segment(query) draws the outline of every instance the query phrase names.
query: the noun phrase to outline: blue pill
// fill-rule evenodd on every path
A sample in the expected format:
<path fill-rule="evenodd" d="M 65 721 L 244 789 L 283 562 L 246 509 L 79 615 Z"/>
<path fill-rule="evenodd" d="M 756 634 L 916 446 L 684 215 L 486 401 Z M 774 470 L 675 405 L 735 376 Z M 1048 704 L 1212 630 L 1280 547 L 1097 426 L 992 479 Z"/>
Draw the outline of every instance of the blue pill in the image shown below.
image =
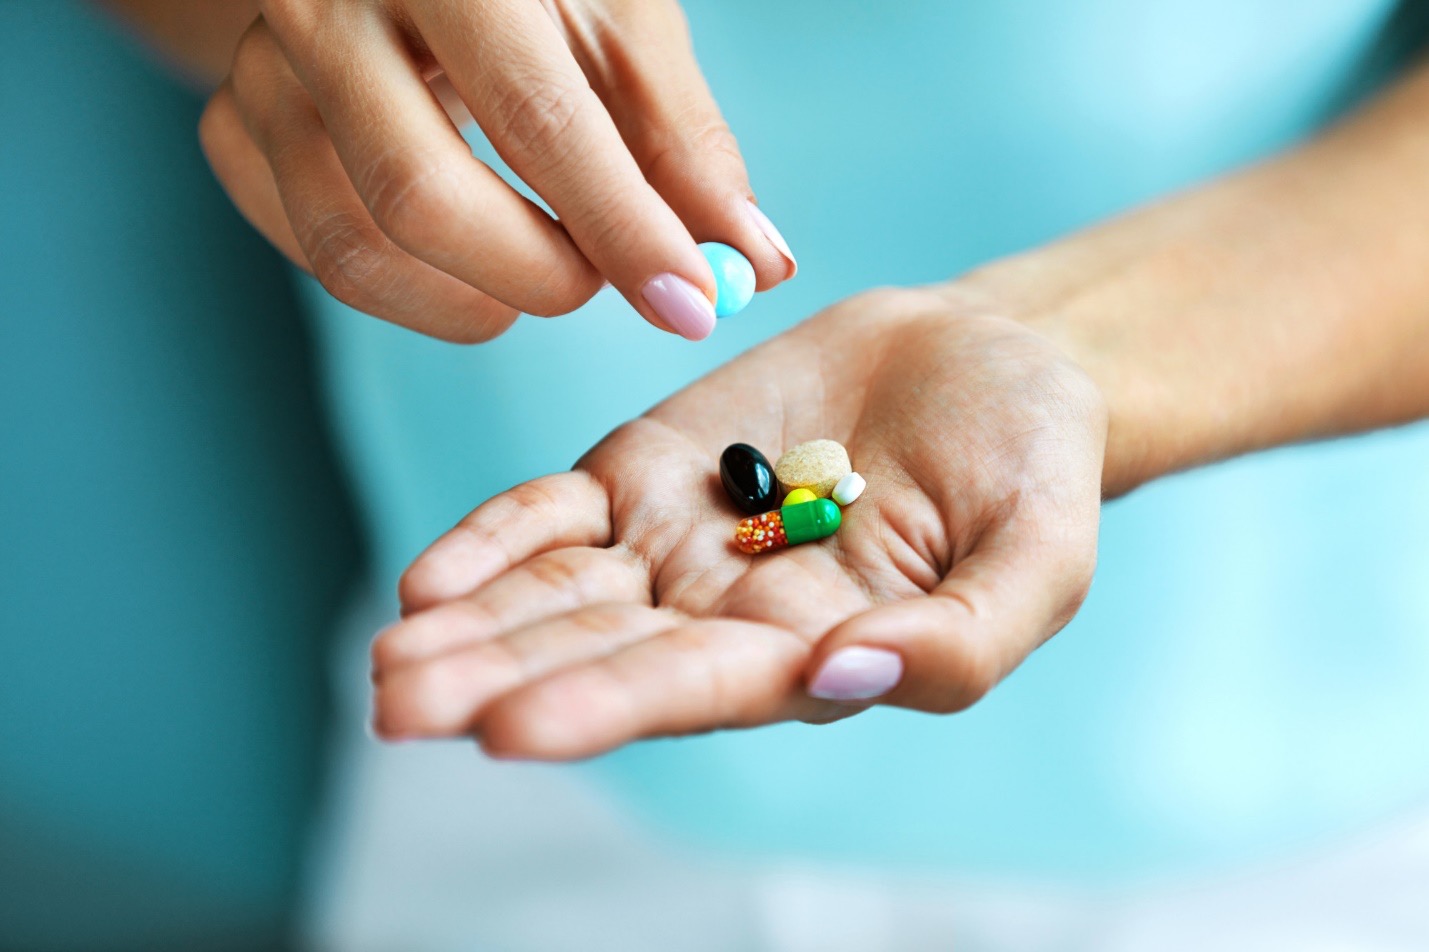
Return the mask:
<path fill-rule="evenodd" d="M 720 318 L 736 314 L 747 306 L 754 296 L 756 277 L 752 265 L 739 251 L 723 243 L 707 242 L 698 245 L 713 271 L 716 283 L 715 314 Z"/>

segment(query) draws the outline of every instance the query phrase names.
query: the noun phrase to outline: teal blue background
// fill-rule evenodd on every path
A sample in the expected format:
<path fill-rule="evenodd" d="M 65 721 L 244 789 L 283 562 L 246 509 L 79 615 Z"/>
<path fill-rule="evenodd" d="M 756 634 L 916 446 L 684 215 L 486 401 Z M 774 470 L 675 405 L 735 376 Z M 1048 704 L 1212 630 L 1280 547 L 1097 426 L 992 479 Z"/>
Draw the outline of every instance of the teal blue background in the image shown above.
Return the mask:
<path fill-rule="evenodd" d="M 311 385 L 310 356 L 288 274 L 278 258 L 236 215 L 206 169 L 194 135 L 202 99 L 183 91 L 102 22 L 73 2 L 0 2 L 0 347 L 0 832 L 0 948 L 11 950 L 252 950 L 284 947 L 324 759 L 325 662 L 337 608 L 358 563 L 358 543 Z"/>

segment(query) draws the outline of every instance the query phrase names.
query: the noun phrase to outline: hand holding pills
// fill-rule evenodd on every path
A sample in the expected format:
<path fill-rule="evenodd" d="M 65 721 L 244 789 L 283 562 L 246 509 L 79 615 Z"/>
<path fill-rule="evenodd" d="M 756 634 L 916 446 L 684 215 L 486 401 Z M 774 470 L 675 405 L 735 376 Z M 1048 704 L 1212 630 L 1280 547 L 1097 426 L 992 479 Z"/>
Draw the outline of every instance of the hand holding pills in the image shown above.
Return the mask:
<path fill-rule="evenodd" d="M 530 0 L 262 0 L 260 15 L 240 43 L 229 77 L 211 100 L 200 127 L 205 154 L 238 208 L 270 241 L 347 304 L 433 336 L 470 343 L 500 335 L 521 312 L 550 316 L 568 313 L 587 301 L 607 279 L 651 324 L 694 341 L 709 336 L 717 317 L 737 312 L 753 293 L 794 276 L 795 260 L 780 232 L 754 202 L 744 163 L 695 62 L 681 12 L 674 0 L 583 0 L 555 5 Z M 554 218 L 474 157 L 457 130 L 474 120 L 508 166 L 554 211 Z"/>
<path fill-rule="evenodd" d="M 499 756 L 564 760 L 589 756 L 643 737 L 798 720 L 827 723 L 879 703 L 944 713 L 969 706 L 1070 618 L 1086 592 L 1095 558 L 1106 420 L 1099 390 L 1051 342 L 955 287 L 860 294 L 747 353 L 609 435 L 570 472 L 544 477 L 488 500 L 414 562 L 402 582 L 406 619 L 380 635 L 373 648 L 376 728 L 389 737 L 477 736 L 485 750 Z"/>

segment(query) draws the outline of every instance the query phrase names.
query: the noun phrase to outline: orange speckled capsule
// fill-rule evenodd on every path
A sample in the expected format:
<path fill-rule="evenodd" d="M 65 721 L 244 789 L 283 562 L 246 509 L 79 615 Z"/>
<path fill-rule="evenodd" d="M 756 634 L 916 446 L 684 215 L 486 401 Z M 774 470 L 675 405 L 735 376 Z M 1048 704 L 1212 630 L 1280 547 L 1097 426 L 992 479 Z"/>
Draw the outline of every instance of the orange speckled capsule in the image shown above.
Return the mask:
<path fill-rule="evenodd" d="M 817 499 L 813 501 L 784 506 L 780 509 L 744 519 L 736 525 L 735 542 L 740 551 L 749 554 L 756 554 L 827 537 L 833 534 L 841 525 L 841 512 L 836 504 L 827 499 Z"/>

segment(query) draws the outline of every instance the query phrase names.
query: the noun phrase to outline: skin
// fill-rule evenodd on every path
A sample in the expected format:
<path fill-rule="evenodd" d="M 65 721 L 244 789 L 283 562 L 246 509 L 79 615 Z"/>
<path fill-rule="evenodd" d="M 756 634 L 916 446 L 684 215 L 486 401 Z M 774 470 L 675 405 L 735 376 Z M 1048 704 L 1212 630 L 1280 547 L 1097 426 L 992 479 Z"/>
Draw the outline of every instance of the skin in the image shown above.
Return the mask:
<path fill-rule="evenodd" d="M 696 243 L 715 240 L 738 248 L 753 265 L 760 291 L 793 276 L 795 265 L 763 232 L 747 208 L 754 198 L 743 159 L 695 61 L 682 13 L 672 0 L 349 0 L 107 0 L 191 72 L 213 75 L 217 63 L 227 72 L 202 117 L 199 136 L 210 164 L 241 213 L 279 249 L 346 304 L 427 334 L 456 342 L 481 342 L 504 332 L 521 313 L 554 317 L 577 309 L 609 281 L 654 326 L 671 330 L 640 293 L 650 278 L 674 273 L 715 301 L 715 280 Z M 475 121 L 510 168 L 555 212 L 554 217 L 472 156 L 458 129 Z"/>
<path fill-rule="evenodd" d="M 1072 617 L 1086 591 L 1094 565 L 1100 501 L 1169 472 L 1277 444 L 1369 429 L 1429 416 L 1429 127 L 1429 72 L 1418 71 L 1354 119 L 1283 158 L 935 288 L 880 291 L 847 300 L 702 379 L 602 442 L 570 472 L 534 481 L 489 500 L 416 560 L 401 582 L 405 618 L 373 643 L 376 727 L 387 738 L 473 736 L 494 756 L 566 760 L 594 755 L 639 738 L 788 721 L 831 721 L 881 703 L 939 713 L 969 706 Z M 713 476 L 724 444 L 744 440 L 774 451 L 817 436 L 841 440 L 870 485 L 833 539 L 769 555 L 741 557 L 729 541 L 736 518 Z M 850 645 L 894 650 L 904 660 L 901 681 L 883 697 L 849 704 L 812 698 L 807 690 L 830 655 Z M 705 484 L 704 502 L 692 508 L 684 488 Z"/>
<path fill-rule="evenodd" d="M 1406 422 L 1429 415 L 1429 70 L 1418 69 L 1351 120 L 1277 160 L 935 287 L 872 292 L 845 301 L 734 361 L 612 434 L 569 471 L 521 485 L 486 502 L 417 559 L 401 581 L 404 618 L 373 643 L 376 729 L 390 738 L 473 736 L 494 756 L 570 760 L 641 738 L 796 720 L 829 722 L 881 703 L 943 713 L 969 706 L 1073 616 L 1092 578 L 1100 502 L 1170 472 L 1266 447 Z M 282 204 L 283 153 L 321 156 L 325 168 L 296 178 L 371 242 L 371 198 L 343 181 L 359 131 L 334 119 L 364 92 L 343 81 L 342 59 L 301 32 L 303 11 L 368 18 L 353 72 L 378 86 L 396 81 L 399 48 L 411 70 L 428 73 L 430 51 L 388 5 L 291 2 L 279 38 L 265 26 L 251 46 L 253 107 L 245 113 L 231 81 L 229 96 L 243 121 L 205 119 L 205 143 L 241 208 L 295 259 L 306 256 L 292 196 Z M 742 557 L 729 541 L 737 514 L 718 489 L 717 455 L 728 442 L 749 441 L 772 452 L 816 436 L 841 440 L 870 484 L 834 538 L 771 555 Z M 586 47 L 562 12 L 596 8 L 551 4 L 559 31 L 652 187 L 687 225 L 698 216 L 677 198 L 681 170 L 711 150 L 733 168 L 691 60 L 663 63 L 709 140 L 660 118 L 679 114 L 659 90 L 664 72 L 620 56 L 636 50 L 641 18 L 608 20 L 615 45 Z M 445 282 L 398 281 L 404 267 L 380 267 L 389 296 L 363 301 L 388 318 L 456 340 L 489 336 L 509 316 Z M 812 698 L 807 688 L 833 653 L 850 645 L 893 650 L 904 660 L 901 680 L 885 696 L 850 704 Z M 652 116 L 679 160 L 652 163 L 629 116 Z M 435 204 L 432 246 L 469 247 L 459 213 Z M 492 4 L 431 4 L 451 30 L 473 29 Z M 399 147 L 429 141 L 393 120 L 374 133 Z M 763 286 L 792 271 L 792 263 L 752 254 Z M 617 74 L 635 83 L 639 109 L 616 101 Z M 476 76 L 470 60 L 436 58 L 446 69 Z M 430 326 L 410 312 L 413 301 L 441 316 Z M 685 487 L 707 485 L 704 501 L 691 508 Z M 304 69 L 292 71 L 287 50 L 307 50 Z M 628 298 L 638 276 L 615 281 Z M 609 148 L 608 134 L 578 148 Z M 519 69 L 501 79 L 519 90 Z"/>
<path fill-rule="evenodd" d="M 188 2 L 173 0 L 97 0 L 97 6 L 123 19 L 154 47 L 158 49 L 179 73 L 201 89 L 211 92 L 229 69 L 239 36 L 258 17 L 258 0 L 195 0 Z"/>
<path fill-rule="evenodd" d="M 742 250 L 754 265 L 761 289 L 790 277 L 793 266 L 764 235 L 746 210 L 753 196 L 741 155 L 696 65 L 679 8 L 668 0 L 266 0 L 260 16 L 239 41 L 231 73 L 210 102 L 199 131 L 211 165 L 245 215 L 297 264 L 308 266 L 329 291 L 349 305 L 432 335 L 460 342 L 484 341 L 507 329 L 520 313 L 554 317 L 577 309 L 609 281 L 652 325 L 667 326 L 641 294 L 649 278 L 677 274 L 714 302 L 715 279 L 695 242 L 720 241 Z M 457 130 L 471 115 L 503 159 L 553 211 L 555 218 L 474 157 Z"/>
<path fill-rule="evenodd" d="M 946 289 L 879 291 L 851 299 L 753 351 L 612 434 L 569 472 L 527 484 L 488 502 L 417 562 L 403 582 L 409 617 L 374 645 L 379 730 L 392 737 L 475 733 L 494 754 L 562 758 L 592 755 L 638 737 L 798 719 L 828 722 L 859 708 L 810 698 L 803 690 L 804 672 L 841 644 L 894 645 L 922 678 L 907 678 L 888 701 L 942 712 L 965 708 L 1072 615 L 1085 593 L 1094 562 L 1105 412 L 1092 382 L 1041 337 Z M 731 544 L 737 513 L 717 485 L 718 452 L 739 438 L 777 448 L 813 434 L 845 443 L 873 488 L 847 510 L 841 531 L 826 542 L 758 556 L 741 555 Z M 693 506 L 687 486 L 708 487 Z"/>

